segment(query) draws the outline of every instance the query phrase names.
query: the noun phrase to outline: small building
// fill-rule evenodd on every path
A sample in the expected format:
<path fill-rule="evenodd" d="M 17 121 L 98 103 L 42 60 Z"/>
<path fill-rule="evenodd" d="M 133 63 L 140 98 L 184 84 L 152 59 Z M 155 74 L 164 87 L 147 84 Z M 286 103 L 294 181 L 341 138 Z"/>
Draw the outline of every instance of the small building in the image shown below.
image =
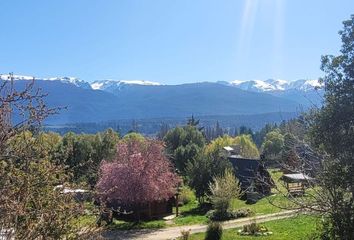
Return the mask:
<path fill-rule="evenodd" d="M 109 211 L 111 216 L 108 218 L 112 218 L 107 222 L 111 222 L 113 217 L 114 218 L 129 221 L 143 220 L 147 220 L 156 219 L 170 215 L 173 213 L 173 205 L 175 202 L 175 198 L 173 197 L 168 200 L 155 201 L 150 203 L 141 204 L 135 205 L 134 204 L 130 205 L 126 205 L 118 202 L 119 201 L 109 202 L 105 202 L 105 208 Z M 100 204 L 98 199 L 96 199 L 96 204 Z"/>
<path fill-rule="evenodd" d="M 287 190 L 290 195 L 295 196 L 300 196 L 304 195 L 305 191 L 305 190 L 309 185 L 310 183 L 314 182 L 314 179 L 308 176 L 303 173 L 295 173 L 291 174 L 285 174 L 279 179 L 283 181 Z"/>
<path fill-rule="evenodd" d="M 271 194 L 271 189 L 274 183 L 269 173 L 264 166 L 260 160 L 255 158 L 247 158 L 242 156 L 236 151 L 234 147 L 224 147 L 224 151 L 228 151 L 228 158 L 232 165 L 234 169 L 235 175 L 239 181 L 242 190 L 246 195 L 247 199 L 251 202 L 255 202 L 256 201 L 263 196 Z M 250 200 L 249 197 L 258 198 L 256 199 Z"/>
<path fill-rule="evenodd" d="M 257 192 L 266 195 L 270 194 L 271 188 L 273 186 L 273 182 L 269 173 L 261 163 L 259 159 L 243 158 L 245 157 L 230 155 L 229 159 L 234 168 L 235 174 L 240 182 L 241 188 L 243 191 L 250 192 Z"/>

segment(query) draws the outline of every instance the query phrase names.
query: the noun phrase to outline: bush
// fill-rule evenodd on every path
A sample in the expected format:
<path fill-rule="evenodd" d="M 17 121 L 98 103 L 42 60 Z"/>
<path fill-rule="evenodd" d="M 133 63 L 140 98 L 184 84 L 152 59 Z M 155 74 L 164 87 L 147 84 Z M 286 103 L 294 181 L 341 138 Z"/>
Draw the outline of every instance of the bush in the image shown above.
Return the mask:
<path fill-rule="evenodd" d="M 206 233 L 205 240 L 220 240 L 222 237 L 223 230 L 221 224 L 218 222 L 211 222 L 210 224 L 209 222 Z"/>
<path fill-rule="evenodd" d="M 268 231 L 268 230 L 265 226 L 255 223 L 257 222 L 253 222 L 249 224 L 243 226 L 243 229 L 238 231 L 240 235 L 260 236 L 263 236 L 272 235 L 272 232 Z"/>
<path fill-rule="evenodd" d="M 208 211 L 207 215 L 206 215 L 210 220 L 215 221 L 219 221 L 230 220 L 245 217 L 249 217 L 254 215 L 254 213 L 252 210 L 248 209 L 237 209 L 239 210 L 232 211 L 228 211 L 222 212 L 215 210 Z"/>
<path fill-rule="evenodd" d="M 180 204 L 184 205 L 196 200 L 195 194 L 194 193 L 189 187 L 185 186 L 181 189 L 181 191 L 179 197 L 179 204 Z"/>
<path fill-rule="evenodd" d="M 211 195 L 209 196 L 215 210 L 219 212 L 218 215 L 226 215 L 230 205 L 231 199 L 240 197 L 241 191 L 239 183 L 234 174 L 232 169 L 227 169 L 222 176 L 214 177 L 212 182 L 209 184 Z"/>
<path fill-rule="evenodd" d="M 232 212 L 233 219 L 234 218 L 236 218 L 249 217 L 254 215 L 254 212 L 250 209 L 249 208 L 245 209 L 242 208 Z"/>
<path fill-rule="evenodd" d="M 180 239 L 184 240 L 188 240 L 190 235 L 191 230 L 182 230 L 181 232 L 182 238 Z"/>

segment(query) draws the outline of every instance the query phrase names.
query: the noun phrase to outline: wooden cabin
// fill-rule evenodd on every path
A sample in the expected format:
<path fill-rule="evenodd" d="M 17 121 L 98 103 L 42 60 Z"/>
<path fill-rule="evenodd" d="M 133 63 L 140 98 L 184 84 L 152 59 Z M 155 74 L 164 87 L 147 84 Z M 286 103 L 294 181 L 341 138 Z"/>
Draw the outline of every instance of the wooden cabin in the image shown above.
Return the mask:
<path fill-rule="evenodd" d="M 249 202 L 256 202 L 260 198 L 271 193 L 271 189 L 274 183 L 269 173 L 259 159 L 253 158 L 246 158 L 236 153 L 235 148 L 231 147 L 225 147 L 224 150 L 229 152 L 228 158 L 232 165 L 234 169 L 235 175 L 239 181 L 241 188 Z M 251 199 L 249 199 L 251 195 Z"/>

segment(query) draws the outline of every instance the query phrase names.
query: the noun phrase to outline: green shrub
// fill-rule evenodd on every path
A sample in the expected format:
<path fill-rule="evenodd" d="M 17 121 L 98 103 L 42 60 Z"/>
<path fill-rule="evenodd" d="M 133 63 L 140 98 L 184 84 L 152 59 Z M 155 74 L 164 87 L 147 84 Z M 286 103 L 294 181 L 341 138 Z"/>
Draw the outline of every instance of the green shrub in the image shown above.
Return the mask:
<path fill-rule="evenodd" d="M 239 183 L 234 174 L 232 169 L 226 169 L 223 175 L 219 176 L 213 178 L 213 182 L 211 182 L 209 186 L 211 194 L 209 197 L 212 203 L 215 210 L 219 212 L 218 215 L 227 215 L 227 211 L 229 210 L 230 203 L 233 198 L 237 198 L 241 195 L 241 191 Z"/>
<path fill-rule="evenodd" d="M 236 219 L 236 218 L 249 217 L 254 215 L 254 213 L 251 209 L 247 208 L 248 209 L 242 208 L 231 212 L 233 218 Z"/>
<path fill-rule="evenodd" d="M 208 211 L 206 215 L 210 220 L 215 221 L 221 221 L 235 219 L 245 217 L 249 217 L 254 215 L 254 213 L 252 210 L 248 209 L 237 209 L 239 210 L 231 211 L 225 211 L 223 212 L 215 210 Z"/>
<path fill-rule="evenodd" d="M 222 237 L 223 230 L 221 224 L 218 222 L 212 222 L 208 224 L 207 231 L 206 230 L 205 240 L 220 240 Z"/>
<path fill-rule="evenodd" d="M 255 221 L 251 223 L 243 226 L 242 230 L 240 230 L 238 231 L 240 235 L 257 236 L 265 236 L 272 235 L 272 232 L 268 231 L 268 230 L 265 226 L 258 224 Z"/>
<path fill-rule="evenodd" d="M 184 205 L 196 200 L 195 194 L 194 193 L 188 186 L 184 186 L 181 190 L 179 197 L 179 204 L 183 204 Z"/>
<path fill-rule="evenodd" d="M 255 222 L 248 224 L 243 226 L 243 232 L 249 233 L 251 235 L 255 235 L 257 231 L 258 233 L 259 229 L 259 225 Z"/>

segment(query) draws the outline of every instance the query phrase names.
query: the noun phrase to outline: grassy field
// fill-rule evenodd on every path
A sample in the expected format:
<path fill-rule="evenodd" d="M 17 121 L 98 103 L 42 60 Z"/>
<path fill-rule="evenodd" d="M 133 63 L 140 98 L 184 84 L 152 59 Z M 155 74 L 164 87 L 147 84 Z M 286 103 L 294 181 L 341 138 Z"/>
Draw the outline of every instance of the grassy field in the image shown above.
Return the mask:
<path fill-rule="evenodd" d="M 313 216 L 303 215 L 298 216 L 286 219 L 272 221 L 261 224 L 267 227 L 269 231 L 273 232 L 273 235 L 269 236 L 254 237 L 252 236 L 240 236 L 237 231 L 239 229 L 232 229 L 224 230 L 222 240 L 232 240 L 236 239 L 245 240 L 259 239 L 266 240 L 282 240 L 286 239 L 297 240 L 307 239 L 310 235 L 314 233 L 316 229 L 316 223 L 318 219 Z M 190 236 L 189 240 L 203 240 L 205 236 L 205 233 L 198 233 Z"/>

